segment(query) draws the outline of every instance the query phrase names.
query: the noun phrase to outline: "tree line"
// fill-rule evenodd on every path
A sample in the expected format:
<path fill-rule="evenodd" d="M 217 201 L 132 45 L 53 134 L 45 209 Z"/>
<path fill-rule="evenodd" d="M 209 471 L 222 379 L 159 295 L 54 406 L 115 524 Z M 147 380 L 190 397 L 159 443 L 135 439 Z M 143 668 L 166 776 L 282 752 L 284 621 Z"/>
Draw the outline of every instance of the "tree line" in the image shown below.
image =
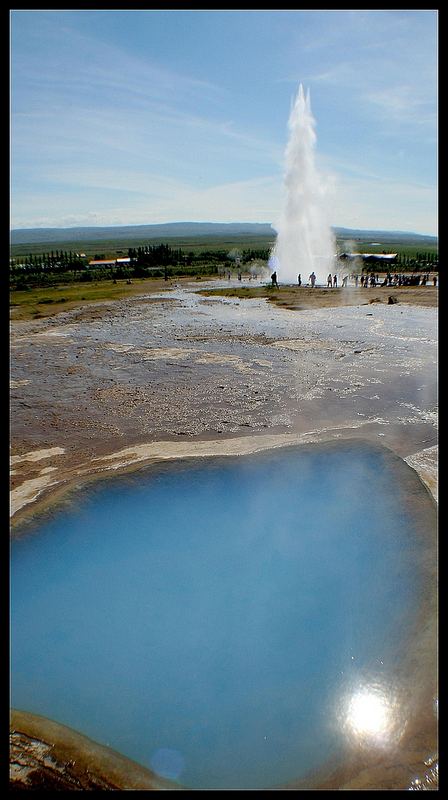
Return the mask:
<path fill-rule="evenodd" d="M 27 288 L 27 285 L 50 285 L 62 280 L 68 282 L 76 280 L 83 281 L 139 277 L 162 277 L 188 275 L 198 276 L 220 274 L 238 269 L 240 271 L 257 262 L 267 263 L 271 252 L 270 247 L 258 248 L 234 248 L 229 252 L 223 249 L 212 249 L 200 251 L 186 250 L 180 247 L 172 247 L 166 243 L 127 248 L 129 263 L 121 263 L 114 266 L 89 268 L 88 260 L 84 255 L 77 252 L 56 249 L 45 253 L 18 257 L 10 260 L 10 283 L 13 289 Z M 438 252 L 417 252 L 411 256 L 399 252 L 393 266 L 401 271 L 416 271 L 426 269 L 438 270 Z"/>
<path fill-rule="evenodd" d="M 21 256 L 11 260 L 11 270 L 26 268 L 30 271 L 41 271 L 45 270 L 50 271 L 79 270 L 84 268 L 87 262 L 79 253 L 75 253 L 71 251 L 56 250 L 41 254 L 30 254 L 26 256 Z"/>
<path fill-rule="evenodd" d="M 424 253 L 416 252 L 414 256 L 398 253 L 396 258 L 395 263 L 405 269 L 422 269 L 426 267 L 433 269 L 438 269 L 438 252 L 430 252 Z"/>
<path fill-rule="evenodd" d="M 89 261 L 84 255 L 76 252 L 56 249 L 44 253 L 17 257 L 10 260 L 10 283 L 13 289 L 28 288 L 28 285 L 50 285 L 62 280 L 69 282 L 74 280 L 85 281 L 139 277 L 164 277 L 166 280 L 168 276 L 218 274 L 258 259 L 268 260 L 270 253 L 269 248 L 258 249 L 250 248 L 228 252 L 222 249 L 213 249 L 201 251 L 185 250 L 179 247 L 175 248 L 166 243 L 152 245 L 148 244 L 137 247 L 129 247 L 127 251 L 130 262 L 108 266 L 89 268 Z M 94 260 L 105 260 L 105 254 L 95 254 Z"/>
<path fill-rule="evenodd" d="M 255 259 L 268 259 L 270 254 L 269 248 L 259 249 L 250 248 L 228 252 L 220 249 L 209 250 L 198 252 L 190 251 L 186 252 L 181 248 L 173 248 L 167 244 L 147 245 L 136 248 L 129 247 L 128 255 L 133 265 L 152 267 L 186 265 L 190 266 L 195 263 L 214 262 L 224 264 L 235 263 L 234 253 L 237 253 L 237 260 L 241 263 L 247 263 Z"/>

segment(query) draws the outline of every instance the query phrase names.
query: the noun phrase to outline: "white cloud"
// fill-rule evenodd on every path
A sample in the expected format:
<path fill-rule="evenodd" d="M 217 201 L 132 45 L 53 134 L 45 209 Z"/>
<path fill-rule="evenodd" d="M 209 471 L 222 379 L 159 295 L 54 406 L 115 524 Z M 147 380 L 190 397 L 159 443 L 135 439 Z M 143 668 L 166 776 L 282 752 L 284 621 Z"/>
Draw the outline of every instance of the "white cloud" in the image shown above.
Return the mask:
<path fill-rule="evenodd" d="M 278 215 L 281 202 L 281 185 L 276 177 L 268 176 L 254 180 L 223 183 L 204 189 L 174 180 L 168 180 L 163 176 L 152 175 L 147 184 L 135 196 L 126 195 L 124 205 L 119 191 L 105 191 L 103 201 L 97 197 L 89 200 L 90 212 L 85 211 L 86 202 L 84 197 L 77 208 L 77 200 L 71 194 L 60 198 L 56 204 L 52 193 L 38 197 L 36 205 L 30 204 L 28 208 L 21 203 L 17 213 L 12 212 L 12 228 L 33 227 L 63 227 L 71 225 L 102 225 L 147 224 L 182 220 L 226 222 L 244 221 L 251 222 L 269 222 Z M 108 179 L 115 185 L 116 177 L 112 172 L 108 177 L 101 175 L 101 183 L 106 183 Z M 49 210 L 45 216 L 36 210 L 39 206 Z"/>
<path fill-rule="evenodd" d="M 401 230 L 437 236 L 437 196 L 434 188 L 411 182 L 387 180 L 383 177 L 372 178 L 348 176 L 340 177 L 335 190 L 332 217 L 333 225 L 337 226 L 364 229 Z"/>
<path fill-rule="evenodd" d="M 108 43 L 99 13 L 94 15 L 96 26 L 86 25 L 86 12 L 37 12 L 32 26 L 33 12 L 17 12 L 17 19 L 27 19 L 24 29 L 18 23 L 13 51 L 13 217 L 15 226 L 83 224 L 115 224 L 190 219 L 275 221 L 281 211 L 283 158 L 287 135 L 288 98 L 281 76 L 290 75 L 295 91 L 300 81 L 310 90 L 317 126 L 317 159 L 335 173 L 334 224 L 357 227 L 402 227 L 407 219 L 412 230 L 434 231 L 436 212 L 435 189 L 423 184 L 434 176 L 436 128 L 434 26 L 432 13 L 348 11 L 257 12 L 257 25 L 275 22 L 282 46 L 261 54 L 257 41 L 246 40 L 247 53 L 227 50 L 229 29 L 222 36 L 216 30 L 216 63 L 205 64 L 203 54 L 188 49 L 188 42 L 197 41 L 197 32 L 168 23 L 157 29 L 156 46 L 152 48 L 148 12 L 132 19 L 146 19 L 149 46 L 145 50 L 139 30 L 135 36 L 141 49 L 134 48 L 132 34 Z M 254 83 L 255 64 L 269 80 Z"/>
<path fill-rule="evenodd" d="M 428 102 L 428 98 L 421 90 L 410 84 L 399 84 L 372 91 L 368 91 L 363 98 L 366 105 L 372 105 L 376 113 L 380 113 L 383 121 L 386 126 L 392 122 L 404 125 L 425 126 L 430 127 L 435 137 L 437 120 L 435 108 L 433 102 Z"/>

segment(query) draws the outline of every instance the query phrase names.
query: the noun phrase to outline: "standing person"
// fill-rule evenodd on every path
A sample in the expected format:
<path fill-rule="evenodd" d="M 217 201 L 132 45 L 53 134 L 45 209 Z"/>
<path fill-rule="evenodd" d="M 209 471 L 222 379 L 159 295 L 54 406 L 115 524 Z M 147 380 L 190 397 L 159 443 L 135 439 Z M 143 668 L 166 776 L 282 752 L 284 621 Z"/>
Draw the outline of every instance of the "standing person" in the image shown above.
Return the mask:
<path fill-rule="evenodd" d="M 316 277 L 314 271 L 313 271 L 309 277 L 309 280 L 311 284 L 312 289 L 313 288 L 315 287 Z"/>
<path fill-rule="evenodd" d="M 274 271 L 271 276 L 272 286 L 273 287 L 279 288 L 279 286 L 277 280 L 277 275 L 276 271 Z"/>
<path fill-rule="evenodd" d="M 297 280 L 298 284 L 299 288 L 300 287 L 302 282 L 301 279 L 301 275 L 299 272 Z"/>
<path fill-rule="evenodd" d="M 327 278 L 327 288 L 332 288 L 332 276 L 330 272 Z"/>
<path fill-rule="evenodd" d="M 344 276 L 342 283 L 342 288 L 347 287 L 348 276 Z"/>
<path fill-rule="evenodd" d="M 337 288 L 337 274 L 334 274 L 333 279 L 333 287 L 336 288 Z"/>
<path fill-rule="evenodd" d="M 355 275 L 355 288 L 358 288 L 358 282 L 359 278 L 357 272 Z"/>

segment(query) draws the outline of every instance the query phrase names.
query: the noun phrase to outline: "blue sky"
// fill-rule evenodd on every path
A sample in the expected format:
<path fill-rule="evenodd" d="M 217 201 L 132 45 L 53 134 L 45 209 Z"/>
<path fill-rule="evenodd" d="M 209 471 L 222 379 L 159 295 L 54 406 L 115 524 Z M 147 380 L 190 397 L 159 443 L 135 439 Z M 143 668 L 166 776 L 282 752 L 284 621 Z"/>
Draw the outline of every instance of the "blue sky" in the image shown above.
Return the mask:
<path fill-rule="evenodd" d="M 103 10 L 11 10 L 11 227 L 55 227 L 144 224 L 179 221 L 276 222 L 283 204 L 284 151 L 287 143 L 289 111 L 300 82 L 310 91 L 312 111 L 316 121 L 316 159 L 329 191 L 330 221 L 335 226 L 437 233 L 438 10 Z"/>

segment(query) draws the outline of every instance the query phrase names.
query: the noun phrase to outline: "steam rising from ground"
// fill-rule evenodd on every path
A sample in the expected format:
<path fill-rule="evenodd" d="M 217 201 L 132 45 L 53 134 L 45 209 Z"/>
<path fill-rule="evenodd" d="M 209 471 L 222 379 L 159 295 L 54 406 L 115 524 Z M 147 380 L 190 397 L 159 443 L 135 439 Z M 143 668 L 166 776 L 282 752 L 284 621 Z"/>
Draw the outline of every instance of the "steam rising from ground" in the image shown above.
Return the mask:
<path fill-rule="evenodd" d="M 334 270 L 335 254 L 336 250 L 334 236 L 327 218 L 327 183 L 317 170 L 315 163 L 315 121 L 311 111 L 309 91 L 306 96 L 301 83 L 289 117 L 289 139 L 285 154 L 285 202 L 283 212 L 276 227 L 278 234 L 271 258 L 271 267 L 277 269 L 279 281 L 286 283 L 297 283 L 297 275 L 301 274 L 302 283 L 308 283 L 310 274 L 314 271 L 319 285 L 327 285 L 327 275 Z"/>

